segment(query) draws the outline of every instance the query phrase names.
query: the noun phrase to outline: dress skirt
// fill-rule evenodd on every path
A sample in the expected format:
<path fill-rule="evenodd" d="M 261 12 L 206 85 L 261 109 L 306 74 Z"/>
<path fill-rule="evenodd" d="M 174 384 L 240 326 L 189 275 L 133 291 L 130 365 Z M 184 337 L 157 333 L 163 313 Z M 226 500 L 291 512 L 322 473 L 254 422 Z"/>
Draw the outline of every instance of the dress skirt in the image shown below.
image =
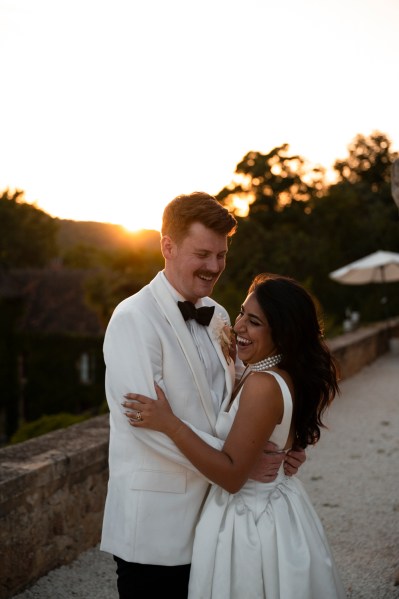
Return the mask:
<path fill-rule="evenodd" d="M 188 599 L 344 599 L 346 595 L 327 539 L 321 522 L 301 482 L 295 477 L 286 477 L 282 472 L 276 481 L 267 484 L 250 481 L 236 494 L 231 494 L 217 486 L 212 487 L 196 530 Z"/>

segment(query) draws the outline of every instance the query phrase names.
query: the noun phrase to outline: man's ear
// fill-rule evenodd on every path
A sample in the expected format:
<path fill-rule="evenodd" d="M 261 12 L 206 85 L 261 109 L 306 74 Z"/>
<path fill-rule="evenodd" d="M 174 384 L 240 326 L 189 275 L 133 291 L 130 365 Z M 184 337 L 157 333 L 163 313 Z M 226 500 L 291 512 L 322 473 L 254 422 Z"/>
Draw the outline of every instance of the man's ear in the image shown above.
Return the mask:
<path fill-rule="evenodd" d="M 164 258 L 166 259 L 170 259 L 173 257 L 174 253 L 174 249 L 176 245 L 169 235 L 164 235 L 161 239 L 161 250 Z"/>

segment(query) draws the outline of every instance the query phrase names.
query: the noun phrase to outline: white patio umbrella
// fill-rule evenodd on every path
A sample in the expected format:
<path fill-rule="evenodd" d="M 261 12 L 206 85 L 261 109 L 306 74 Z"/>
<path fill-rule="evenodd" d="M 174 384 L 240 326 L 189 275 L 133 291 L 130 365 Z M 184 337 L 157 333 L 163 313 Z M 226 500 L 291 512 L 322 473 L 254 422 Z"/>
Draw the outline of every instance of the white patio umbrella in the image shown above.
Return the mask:
<path fill-rule="evenodd" d="M 395 282 L 399 281 L 399 253 L 384 251 L 380 250 L 353 262 L 330 273 L 330 278 L 342 284 L 355 285 L 374 283 L 382 283 Z"/>
<path fill-rule="evenodd" d="M 380 250 L 353 262 L 330 273 L 330 278 L 340 283 L 350 285 L 357 285 L 375 283 L 383 284 L 384 294 L 386 296 L 381 299 L 385 311 L 388 334 L 389 336 L 389 311 L 387 305 L 386 283 L 399 281 L 399 253 L 389 252 Z"/>

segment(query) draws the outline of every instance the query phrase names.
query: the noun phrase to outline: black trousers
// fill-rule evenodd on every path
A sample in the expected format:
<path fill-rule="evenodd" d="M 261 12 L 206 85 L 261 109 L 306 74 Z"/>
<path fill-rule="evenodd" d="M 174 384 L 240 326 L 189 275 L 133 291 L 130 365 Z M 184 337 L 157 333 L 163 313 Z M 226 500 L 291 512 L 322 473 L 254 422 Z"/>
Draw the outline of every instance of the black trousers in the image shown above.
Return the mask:
<path fill-rule="evenodd" d="M 178 566 L 164 566 L 145 564 L 127 562 L 118 557 L 114 556 L 117 566 L 117 586 L 119 595 L 119 599 L 159 599 L 163 597 L 171 597 L 174 599 L 187 599 L 190 570 L 190 564 Z"/>

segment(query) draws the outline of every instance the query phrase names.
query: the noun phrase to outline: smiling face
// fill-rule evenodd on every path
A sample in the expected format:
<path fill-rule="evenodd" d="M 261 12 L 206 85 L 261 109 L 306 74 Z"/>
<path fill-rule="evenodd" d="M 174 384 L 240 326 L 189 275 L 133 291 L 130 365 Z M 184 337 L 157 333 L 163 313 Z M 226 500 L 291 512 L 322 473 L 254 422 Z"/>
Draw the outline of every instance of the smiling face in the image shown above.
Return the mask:
<path fill-rule="evenodd" d="M 161 244 L 163 255 L 165 259 L 165 273 L 168 280 L 172 285 L 185 299 L 196 303 L 199 298 L 211 295 L 215 284 L 225 268 L 227 251 L 227 236 L 219 234 L 196 221 L 190 227 L 188 233 L 180 242 L 176 242 L 168 235 L 162 237 Z"/>
<path fill-rule="evenodd" d="M 233 328 L 237 336 L 237 350 L 238 356 L 243 362 L 253 364 L 277 353 L 277 349 L 273 340 L 270 327 L 265 316 L 262 311 L 254 293 L 250 293 L 242 306 Z"/>

